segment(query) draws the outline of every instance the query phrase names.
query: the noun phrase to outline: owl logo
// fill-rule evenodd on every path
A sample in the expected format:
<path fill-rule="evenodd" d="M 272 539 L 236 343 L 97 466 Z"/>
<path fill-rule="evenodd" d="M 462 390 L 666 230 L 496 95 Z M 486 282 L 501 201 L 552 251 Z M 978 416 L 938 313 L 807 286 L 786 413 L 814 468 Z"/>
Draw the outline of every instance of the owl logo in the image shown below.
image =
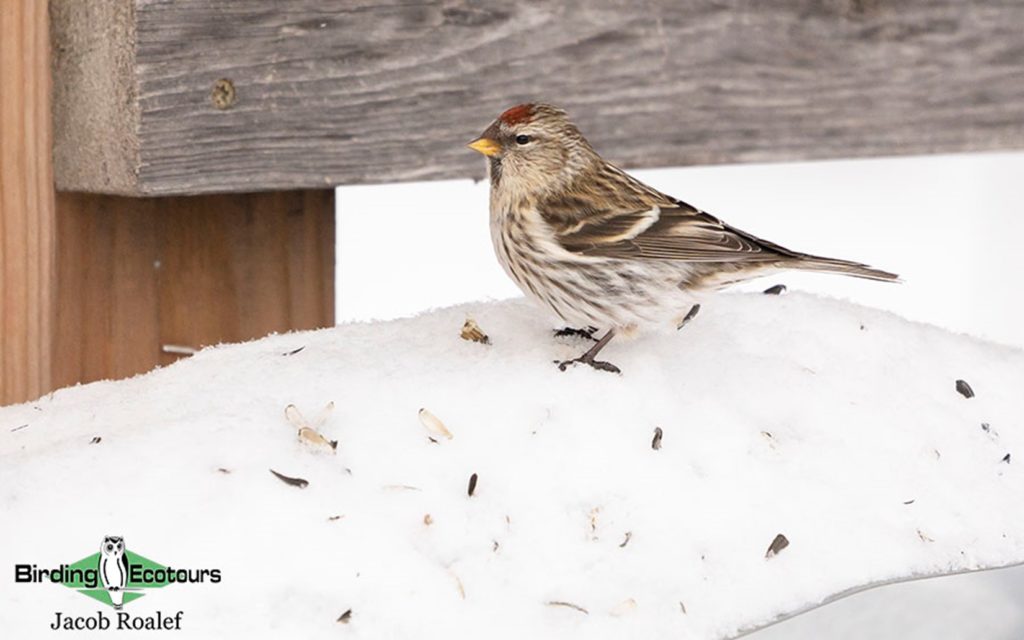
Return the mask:
<path fill-rule="evenodd" d="M 128 579 L 128 568 L 123 537 L 115 536 L 108 536 L 103 539 L 99 561 L 99 570 L 101 581 L 108 594 L 115 609 L 119 610 L 123 607 L 124 592 Z"/>

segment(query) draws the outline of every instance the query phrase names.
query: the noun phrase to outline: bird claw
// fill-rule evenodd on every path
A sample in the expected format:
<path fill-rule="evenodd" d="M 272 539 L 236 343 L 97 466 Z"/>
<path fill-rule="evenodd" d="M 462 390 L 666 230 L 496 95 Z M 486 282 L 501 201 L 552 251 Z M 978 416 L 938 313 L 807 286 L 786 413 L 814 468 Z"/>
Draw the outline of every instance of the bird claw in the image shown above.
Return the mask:
<path fill-rule="evenodd" d="M 597 370 L 606 371 L 613 373 L 621 373 L 621 370 L 615 365 L 609 362 L 596 360 L 584 357 L 558 362 L 558 367 L 560 371 L 566 371 L 569 365 L 582 364 L 586 364 Z"/>
<path fill-rule="evenodd" d="M 596 342 L 598 340 L 592 335 L 597 331 L 596 327 L 575 328 L 571 327 L 566 327 L 555 331 L 553 336 L 558 337 L 569 337 L 569 336 L 592 340 Z"/>

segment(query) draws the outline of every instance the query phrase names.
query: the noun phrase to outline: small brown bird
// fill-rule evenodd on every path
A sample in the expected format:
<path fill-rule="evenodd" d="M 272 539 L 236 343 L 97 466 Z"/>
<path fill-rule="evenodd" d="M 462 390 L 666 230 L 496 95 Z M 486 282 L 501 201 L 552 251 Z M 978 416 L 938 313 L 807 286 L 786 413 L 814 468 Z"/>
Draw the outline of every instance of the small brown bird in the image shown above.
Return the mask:
<path fill-rule="evenodd" d="M 793 251 L 743 232 L 698 209 L 638 181 L 599 156 L 562 109 L 546 104 L 521 104 L 505 111 L 469 147 L 488 157 L 490 182 L 490 223 L 492 239 L 499 262 L 525 294 L 543 304 L 573 327 L 596 327 L 607 331 L 582 357 L 559 363 L 560 369 L 582 362 L 598 369 L 619 372 L 616 366 L 595 358 L 615 335 L 654 325 L 686 322 L 699 309 L 694 292 L 723 286 L 784 269 L 830 272 L 882 281 L 896 281 L 898 276 L 854 262 L 821 257 Z"/>

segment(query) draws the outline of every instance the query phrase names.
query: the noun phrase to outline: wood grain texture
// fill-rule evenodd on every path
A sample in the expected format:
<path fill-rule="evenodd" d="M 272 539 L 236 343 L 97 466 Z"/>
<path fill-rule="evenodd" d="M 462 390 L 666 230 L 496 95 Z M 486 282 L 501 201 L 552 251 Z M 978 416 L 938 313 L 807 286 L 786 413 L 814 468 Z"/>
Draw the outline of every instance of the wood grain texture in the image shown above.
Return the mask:
<path fill-rule="evenodd" d="M 51 39 L 54 44 L 51 63 L 55 80 L 53 91 L 53 110 L 55 122 L 53 159 L 55 174 L 61 176 L 61 182 L 98 184 L 102 192 L 117 192 L 118 185 L 135 184 L 140 160 L 137 135 L 139 118 L 135 79 L 134 1 L 126 0 L 71 0 L 49 2 Z"/>
<path fill-rule="evenodd" d="M 54 197 L 51 160 L 49 45 L 48 40 L 46 3 L 4 0 L 0 5 L 0 405 L 32 399 L 50 389 L 50 341 L 53 280 Z"/>
<path fill-rule="evenodd" d="M 1024 1 L 1000 0 L 978 3 L 955 0 L 724 0 L 674 1 L 569 0 L 400 2 L 344 0 L 138 1 L 133 4 L 134 80 L 123 98 L 137 103 L 137 177 L 116 184 L 59 173 L 60 188 L 161 194 L 305 187 L 340 184 L 483 176 L 483 162 L 463 146 L 509 104 L 540 99 L 566 106 L 602 154 L 626 166 L 657 166 L 1019 148 L 1024 146 Z M 211 92 L 220 78 L 232 81 L 236 97 L 229 109 L 216 108 Z M 97 101 L 71 95 L 64 108 L 83 108 Z M 107 0 L 50 0 L 56 4 L 111 2 Z M 77 30 L 60 40 L 76 43 Z M 94 162 L 86 153 L 73 162 Z M 72 45 L 64 58 L 79 56 Z"/>
<path fill-rule="evenodd" d="M 63 193 L 58 194 L 58 289 L 53 373 L 55 386 L 133 375 L 176 360 L 181 356 L 162 352 L 162 345 L 194 347 L 252 339 L 274 332 L 330 326 L 334 323 L 334 198 L 332 190 L 301 191 L 185 197 L 141 198 Z"/>

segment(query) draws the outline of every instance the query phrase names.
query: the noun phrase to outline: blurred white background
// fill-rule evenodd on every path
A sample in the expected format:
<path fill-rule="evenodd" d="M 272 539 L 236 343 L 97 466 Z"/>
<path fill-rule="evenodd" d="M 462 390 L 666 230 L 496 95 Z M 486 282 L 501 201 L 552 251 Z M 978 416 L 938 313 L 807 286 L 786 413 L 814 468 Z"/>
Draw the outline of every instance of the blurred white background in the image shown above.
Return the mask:
<path fill-rule="evenodd" d="M 890 285 L 834 276 L 786 273 L 742 286 L 757 291 L 775 283 L 886 309 L 903 316 L 1024 349 L 1024 304 L 1020 277 L 1024 269 L 1024 152 L 649 170 L 632 172 L 639 178 L 742 229 L 795 250 L 860 261 L 901 274 L 904 284 Z M 339 188 L 338 192 L 337 322 L 393 318 L 472 300 L 499 299 L 520 295 L 493 258 L 488 228 L 487 182 L 451 181 Z M 861 593 L 752 635 L 759 640 L 846 639 L 911 640 L 954 639 L 1019 640 L 1024 637 L 1024 567 L 884 587 Z"/>

